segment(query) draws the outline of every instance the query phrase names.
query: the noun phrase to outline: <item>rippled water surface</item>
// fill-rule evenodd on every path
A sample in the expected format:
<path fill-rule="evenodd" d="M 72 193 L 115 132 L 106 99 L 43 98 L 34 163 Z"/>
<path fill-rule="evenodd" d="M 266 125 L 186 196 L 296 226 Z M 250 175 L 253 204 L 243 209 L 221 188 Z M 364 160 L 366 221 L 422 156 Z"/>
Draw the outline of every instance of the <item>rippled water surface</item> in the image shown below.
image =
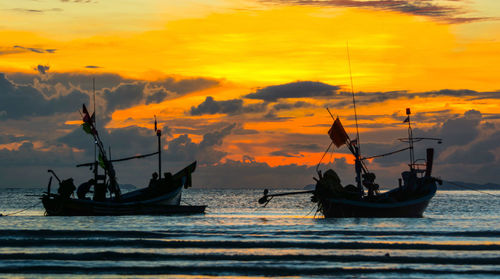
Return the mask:
<path fill-rule="evenodd" d="M 161 277 L 204 278 L 212 276 L 253 278 L 257 277 L 330 278 L 500 278 L 500 192 L 488 192 L 494 196 L 471 191 L 439 191 L 422 218 L 367 219 L 363 218 L 325 219 L 315 215 L 315 209 L 308 196 L 293 196 L 273 199 L 265 209 L 256 204 L 263 190 L 211 190 L 189 189 L 183 193 L 184 204 L 208 204 L 206 214 L 185 216 L 46 217 L 37 196 L 43 189 L 3 189 L 0 193 L 0 211 L 3 215 L 16 214 L 0 217 L 0 276 L 43 277 L 124 278 L 154 278 Z M 31 206 L 28 210 L 17 212 Z"/>

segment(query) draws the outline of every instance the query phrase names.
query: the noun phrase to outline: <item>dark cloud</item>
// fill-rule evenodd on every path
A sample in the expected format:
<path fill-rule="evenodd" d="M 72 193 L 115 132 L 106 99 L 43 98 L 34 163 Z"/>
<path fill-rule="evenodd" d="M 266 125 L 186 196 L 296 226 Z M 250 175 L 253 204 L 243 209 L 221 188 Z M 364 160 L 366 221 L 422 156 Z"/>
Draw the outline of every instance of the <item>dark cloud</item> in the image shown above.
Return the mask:
<path fill-rule="evenodd" d="M 480 112 L 475 110 L 469 110 L 464 115 L 464 117 L 448 121 L 444 123 L 441 132 L 443 137 L 453 145 L 456 145 L 452 152 L 448 153 L 444 161 L 445 163 L 476 164 L 486 164 L 500 161 L 495 155 L 495 150 L 499 149 L 500 141 L 500 131 L 491 130 L 492 127 L 481 125 L 482 116 Z M 480 128 L 486 128 L 488 132 L 485 136 L 480 136 Z"/>
<path fill-rule="evenodd" d="M 0 176 L 2 179 L 0 182 L 0 187 L 46 187 L 48 178 L 47 169 L 52 169 L 56 170 L 61 178 L 66 178 L 70 176 L 77 177 L 78 170 L 74 167 L 78 162 L 84 161 L 82 154 L 73 150 L 73 149 L 63 145 L 57 145 L 50 148 L 45 148 L 42 150 L 34 148 L 33 142 L 28 141 L 23 141 L 21 145 L 18 149 L 10 150 L 0 148 Z M 87 178 L 91 174 L 86 172 Z"/>
<path fill-rule="evenodd" d="M 97 121 L 99 135 L 105 146 L 111 146 L 113 155 L 114 158 L 131 156 L 137 154 L 142 154 L 155 152 L 157 148 L 157 138 L 154 130 L 135 126 L 131 126 L 118 129 L 108 129 L 104 128 L 105 122 L 101 121 Z M 80 126 L 68 134 L 57 139 L 58 142 L 65 145 L 83 150 L 89 155 L 93 154 L 93 140 L 91 136 L 86 134 Z M 163 134 L 165 135 L 169 133 L 170 129 L 169 127 L 162 127 Z"/>
<path fill-rule="evenodd" d="M 327 0 L 261 0 L 261 2 L 273 4 L 283 4 L 287 5 L 291 4 L 298 5 L 348 7 L 373 9 L 387 11 L 394 11 L 412 15 L 424 16 L 451 23 L 462 23 L 492 19 L 485 17 L 470 17 L 462 16 L 469 11 L 468 10 L 465 5 L 469 3 L 465 0 L 453 0 L 446 5 L 444 2 L 440 2 L 436 0 L 423 0 L 421 1 L 409 0 Z M 453 2 L 453 6 L 449 4 Z"/>
<path fill-rule="evenodd" d="M 302 157 L 304 156 L 300 154 L 296 154 L 292 153 L 282 150 L 277 150 L 272 152 L 268 154 L 272 156 L 289 157 Z"/>
<path fill-rule="evenodd" d="M 174 78 L 170 77 L 150 83 L 151 86 L 157 86 L 165 88 L 167 90 L 179 95 L 183 95 L 192 92 L 215 87 L 219 85 L 221 82 L 215 79 L 203 78 Z"/>
<path fill-rule="evenodd" d="M 137 80 L 127 79 L 116 74 L 104 73 L 95 74 L 87 73 L 61 73 L 53 72 L 48 78 L 43 80 L 43 84 L 49 87 L 63 86 L 67 88 L 79 88 L 86 91 L 91 92 L 93 88 L 92 80 L 95 79 L 96 90 L 99 91 L 105 88 L 112 88 L 117 87 L 122 84 L 138 82 Z M 41 83 L 38 75 L 19 73 L 9 73 L 8 78 L 17 84 L 35 86 L 36 83 Z"/>
<path fill-rule="evenodd" d="M 0 153 L 0 158 L 4 165 L 0 170 L 0 185 L 7 186 L 17 184 L 25 186 L 38 185 L 40 181 L 46 182 L 46 168 L 57 168 L 58 172 L 84 179 L 90 175 L 88 169 L 73 169 L 75 165 L 93 160 L 93 141 L 78 127 L 71 132 L 72 126 L 64 125 L 64 119 L 73 120 L 79 117 L 76 111 L 84 103 L 88 103 L 92 85 L 92 75 L 52 73 L 42 80 L 36 75 L 19 74 L 8 76 L 0 75 L 0 119 L 4 132 L 0 133 L 0 144 L 21 143 L 21 148 L 14 150 L 3 149 Z M 322 125 L 326 132 L 320 135 L 286 134 L 271 131 L 265 132 L 243 129 L 243 124 L 209 123 L 185 116 L 179 118 L 162 121 L 165 136 L 171 130 L 175 137 L 162 136 L 164 170 L 175 172 L 191 161 L 198 160 L 199 164 L 194 179 L 195 186 L 226 187 L 266 187 L 271 186 L 298 187 L 312 183 L 311 176 L 315 174 L 314 167 L 289 165 L 280 167 L 271 167 L 264 163 L 257 163 L 250 157 L 252 148 L 263 146 L 274 149 L 273 156 L 299 156 L 304 152 L 323 152 L 329 142 L 326 133 L 330 124 Z M 436 175 L 455 180 L 467 178 L 466 174 L 483 182 L 498 180 L 498 169 L 500 165 L 498 158 L 499 139 L 497 122 L 498 114 L 493 113 L 487 114 L 471 110 L 462 115 L 458 115 L 449 110 L 412 112 L 412 121 L 438 124 L 427 130 L 414 128 L 415 137 L 443 137 L 443 145 L 418 143 L 416 158 L 425 158 L 425 147 L 436 147 Z M 179 80 L 175 79 L 163 84 L 124 79 L 116 75 L 96 75 L 97 99 L 100 106 L 97 121 L 105 146 L 111 145 L 113 159 L 156 151 L 156 138 L 152 129 L 147 129 L 133 126 L 120 129 L 104 129 L 111 112 L 139 104 L 156 103 L 199 87 L 188 82 L 185 89 L 179 88 Z M 363 155 L 369 156 L 388 152 L 407 146 L 391 139 L 406 136 L 406 128 L 402 123 L 405 116 L 403 109 L 378 115 L 359 115 L 359 119 L 368 122 L 375 122 L 382 118 L 395 120 L 390 124 L 401 129 L 387 131 L 363 132 L 361 136 Z M 116 164 L 120 183 L 141 183 L 145 185 L 152 172 L 157 170 L 157 160 L 150 158 Z M 396 155 L 375 160 L 368 167 L 377 172 L 378 181 L 388 181 L 396 185 L 401 171 L 407 169 L 408 153 L 404 152 Z M 489 99 L 499 99 L 500 92 L 478 92 L 470 90 L 442 90 L 429 92 L 411 93 L 406 91 L 390 92 L 389 97 L 403 99 L 413 94 L 430 98 L 445 96 L 455 96 L 466 100 Z M 275 114 L 273 120 L 279 121 L 278 113 L 284 110 L 310 106 L 304 102 L 288 102 L 277 97 L 277 103 L 262 102 L 247 105 L 243 100 L 237 113 L 260 112 Z M 239 138 L 260 136 L 270 140 L 260 143 L 233 142 L 235 146 L 248 152 L 242 162 L 227 160 L 227 152 L 220 147 L 230 134 Z M 354 169 L 345 160 L 336 158 L 329 166 L 340 172 L 345 184 L 354 182 Z M 359 98 L 374 102 L 388 99 L 384 92 L 362 92 Z M 331 95 L 333 99 L 350 101 L 350 94 L 341 92 Z M 190 135 L 194 134 L 204 138 L 199 142 L 194 142 Z M 337 153 L 349 153 L 343 146 Z M 33 147 L 35 143 L 44 145 L 41 149 Z M 33 176 L 23 176 L 27 171 Z M 170 88 L 163 87 L 170 84 Z"/>
<path fill-rule="evenodd" d="M 145 87 L 145 83 L 135 83 L 131 84 L 120 84 L 117 88 L 109 89 L 104 89 L 102 93 L 103 98 L 107 101 L 107 110 L 109 114 L 116 110 L 129 108 L 136 105 L 140 104 L 143 98 L 143 91 Z"/>
<path fill-rule="evenodd" d="M 243 100 L 239 99 L 234 99 L 221 101 L 217 101 L 211 96 L 207 96 L 205 100 L 197 106 L 192 106 L 189 112 L 189 114 L 194 116 L 208 114 L 219 114 L 217 113 L 232 115 L 240 114 L 245 113 L 256 113 L 265 112 L 267 109 L 267 103 L 263 102 L 254 104 L 244 104 Z"/>
<path fill-rule="evenodd" d="M 43 95 L 41 91 L 31 86 L 17 85 L 8 80 L 4 74 L 0 74 L 0 98 L 0 112 L 3 112 L 1 118 L 4 119 L 13 119 L 37 116 L 50 115 L 60 113 L 74 112 L 76 108 L 80 107 L 83 102 L 88 102 L 88 95 L 81 91 L 77 90 L 70 90 L 67 94 L 55 96 L 48 98 Z"/>
<path fill-rule="evenodd" d="M 23 136 L 18 136 L 7 134 L 0 134 L 0 144 L 10 143 L 15 142 L 20 142 L 28 139 L 27 137 Z"/>
<path fill-rule="evenodd" d="M 495 133 L 491 139 L 484 139 L 477 142 L 468 147 L 458 148 L 454 150 L 454 152 L 447 156 L 443 162 L 450 164 L 465 164 L 482 165 L 486 162 L 494 163 L 496 159 L 495 152 L 490 147 L 497 145 L 500 140 L 500 133 Z"/>
<path fill-rule="evenodd" d="M 47 49 L 39 48 L 25 47 L 17 45 L 16 45 L 12 48 L 17 49 L 18 49 L 26 51 L 30 51 L 36 53 L 55 53 L 57 49 Z"/>
<path fill-rule="evenodd" d="M 293 117 L 281 117 L 277 115 L 275 111 L 271 110 L 263 116 L 263 119 L 266 121 L 283 121 L 291 119 Z"/>
<path fill-rule="evenodd" d="M 102 68 L 101 66 L 91 65 L 86 65 L 85 68 L 93 69 L 97 69 Z"/>
<path fill-rule="evenodd" d="M 480 112 L 475 110 L 468 110 L 464 115 L 448 119 L 442 122 L 431 129 L 425 130 L 413 128 L 413 137 L 441 138 L 443 143 L 439 145 L 434 142 L 425 141 L 416 143 L 415 150 L 416 158 L 420 158 L 425 159 L 425 148 L 431 147 L 436 150 L 436 158 L 440 158 L 437 164 L 478 164 L 488 162 L 493 162 L 495 159 L 493 151 L 500 146 L 500 141 L 496 141 L 498 135 L 488 136 L 483 139 L 481 136 L 481 126 L 482 116 Z M 363 149 L 367 157 L 386 153 L 406 147 L 407 144 L 400 142 L 392 142 L 379 144 L 371 143 L 363 144 Z M 408 151 L 404 151 L 390 156 L 374 159 L 375 162 L 384 166 L 394 166 L 408 161 Z"/>
<path fill-rule="evenodd" d="M 423 131 L 419 129 L 415 129 L 415 131 L 424 137 L 428 137 L 443 138 L 443 143 L 447 146 L 460 146 L 469 144 L 479 136 L 480 132 L 480 124 L 482 119 L 481 112 L 474 110 L 465 111 L 464 116 L 448 119 L 441 124 L 427 131 Z"/>
<path fill-rule="evenodd" d="M 168 94 L 165 90 L 161 89 L 160 90 L 156 90 L 156 91 L 151 93 L 150 95 L 146 96 L 145 103 L 147 105 L 153 103 L 160 103 L 166 99 L 168 95 Z"/>
<path fill-rule="evenodd" d="M 293 118 L 294 117 L 288 116 L 280 116 L 277 114 L 281 111 L 286 110 L 290 110 L 302 108 L 314 107 L 315 105 L 305 102 L 301 101 L 297 101 L 299 102 L 291 103 L 281 102 L 274 105 L 268 110 L 267 109 L 267 113 L 263 115 L 263 119 L 266 121 L 283 121 L 288 120 Z M 266 109 L 268 104 L 270 103 L 267 102 L 263 102 L 262 105 L 262 109 Z M 266 110 L 262 110 L 262 112 L 264 111 Z"/>
<path fill-rule="evenodd" d="M 300 151 L 307 152 L 316 152 L 323 151 L 324 148 L 320 146 L 317 144 L 288 144 L 287 146 L 287 150 L 291 150 L 297 152 L 302 152 Z"/>
<path fill-rule="evenodd" d="M 134 84 L 143 84 L 146 91 L 145 95 L 156 92 L 161 90 L 172 93 L 172 96 L 180 96 L 196 91 L 214 87 L 218 85 L 219 81 L 207 78 L 166 78 L 158 81 L 148 82 L 141 80 L 128 79 L 112 73 L 51 73 L 50 77 L 43 80 L 43 83 L 51 86 L 62 85 L 68 88 L 79 88 L 83 90 L 91 92 L 93 85 L 91 80 L 95 79 L 96 92 L 106 89 L 110 92 L 121 85 Z M 8 77 L 17 84 L 21 84 L 34 86 L 35 82 L 40 82 L 37 75 L 18 73 L 9 73 Z M 100 67 L 98 66 L 85 66 L 88 67 Z"/>
<path fill-rule="evenodd" d="M 268 103 L 264 102 L 261 103 L 249 104 L 244 105 L 243 108 L 243 112 L 246 113 L 259 113 L 264 112 L 268 109 L 267 108 Z"/>
<path fill-rule="evenodd" d="M 256 92 L 246 95 L 245 98 L 254 99 L 258 99 L 271 102 L 275 102 L 279 99 L 292 98 L 304 98 L 327 97 L 331 97 L 341 87 L 325 84 L 325 83 L 309 81 L 299 81 L 295 82 L 286 84 L 270 86 L 263 88 L 257 90 Z"/>
<path fill-rule="evenodd" d="M 202 142 L 196 143 L 187 135 L 180 135 L 172 139 L 162 138 L 165 148 L 163 153 L 164 171 L 175 172 L 191 161 L 198 160 L 199 164 L 193 178 L 195 187 L 302 187 L 313 182 L 311 176 L 315 175 L 314 167 L 291 165 L 272 167 L 264 163 L 255 162 L 251 156 L 246 156 L 240 161 L 226 160 L 224 164 L 220 161 L 228 154 L 219 148 L 227 136 L 234 133 L 240 128 L 234 124 L 229 125 L 221 123 L 217 129 L 207 127 Z M 466 175 L 483 182 L 492 181 L 499 175 L 494 169 L 500 167 L 500 161 L 493 155 L 500 142 L 500 132 L 492 130 L 487 136 L 473 132 L 473 136 L 460 143 L 452 137 L 465 137 L 455 131 L 461 129 L 464 133 L 482 126 L 477 120 L 482 116 L 480 112 L 472 110 L 460 116 L 444 122 L 429 130 L 414 129 L 415 136 L 441 136 L 447 133 L 455 133 L 440 146 L 433 143 L 417 143 L 416 148 L 416 158 L 425 158 L 425 147 L 436 147 L 435 174 L 445 179 L 463 180 L 468 181 Z M 74 176 L 77 181 L 82 181 L 90 175 L 88 169 L 73 169 L 73 165 L 93 160 L 93 145 L 91 136 L 85 135 L 79 126 L 70 136 L 64 137 L 49 151 L 38 151 L 24 138 L 9 136 L 0 137 L 0 142 L 25 141 L 17 151 L 1 150 L 0 155 L 1 161 L 5 163 L 0 172 L 3 178 L 1 186 L 18 184 L 27 186 L 36 181 L 29 177 L 13 178 L 13 174 L 20 174 L 19 169 L 31 171 L 38 181 L 46 181 L 45 173 L 48 167 L 55 168 L 62 177 Z M 156 138 L 152 129 L 134 127 L 106 130 L 103 126 L 99 130 L 106 146 L 111 145 L 112 158 L 124 157 L 156 151 Z M 377 159 L 369 165 L 369 169 L 376 172 L 378 182 L 385 187 L 396 186 L 400 172 L 407 168 L 408 152 L 404 151 L 396 155 Z M 130 183 L 145 186 L 151 173 L 157 169 L 157 159 L 147 158 L 115 164 L 120 183 Z M 326 147 L 310 142 L 321 142 L 327 139 L 326 135 L 310 136 L 312 135 L 280 135 L 292 142 L 272 154 L 276 156 L 297 156 L 301 152 L 319 152 Z M 383 131 L 379 138 L 387 140 L 379 144 L 366 142 L 373 139 L 362 134 L 362 150 L 364 155 L 375 155 L 392 151 L 407 146 L 403 143 L 393 142 Z M 319 168 L 323 170 L 333 168 L 338 172 L 344 185 L 354 182 L 354 168 L 343 158 L 336 158 L 332 162 Z M 279 139 L 274 142 L 265 144 L 278 147 Z M 347 150 L 343 147 L 335 153 L 343 153 Z M 84 150 L 84 153 L 74 152 L 75 148 Z M 162 130 L 170 130 L 167 126 Z M 459 126 L 455 121 L 461 121 Z"/>
<path fill-rule="evenodd" d="M 171 78 L 162 80 L 158 82 L 149 82 L 126 79 L 114 74 L 67 74 L 53 73 L 42 80 L 35 75 L 23 74 L 9 74 L 9 78 L 16 82 L 11 82 L 14 88 L 24 88 L 24 90 L 31 90 L 31 95 L 39 95 L 41 104 L 43 105 L 43 95 L 47 96 L 46 100 L 55 96 L 61 96 L 71 95 L 71 92 L 80 92 L 88 96 L 92 94 L 92 79 L 96 79 L 96 89 L 97 105 L 100 109 L 102 113 L 106 114 L 108 118 L 116 110 L 125 109 L 142 104 L 160 103 L 170 97 L 177 97 L 182 94 L 186 94 L 195 90 L 199 90 L 214 86 L 219 82 L 210 79 L 196 78 L 189 78 L 185 80 Z M 5 99 L 13 98 L 19 101 L 20 94 L 3 95 L 0 98 Z M 46 73 L 49 68 L 48 66 L 40 65 L 36 69 L 41 73 Z M 81 106 L 81 103 L 88 103 L 88 97 L 81 99 L 79 106 L 73 106 L 73 110 Z M 8 111 L 0 108 L 3 118 Z M 73 102 L 65 105 L 65 107 L 72 106 Z M 60 109 L 55 109 L 54 112 L 61 111 Z M 1 79 L 6 79 L 3 75 Z"/>
<path fill-rule="evenodd" d="M 220 130 L 204 134 L 203 139 L 199 144 L 193 142 L 187 134 L 181 135 L 168 142 L 166 151 L 165 152 L 165 159 L 171 161 L 180 161 L 187 162 L 197 160 L 202 164 L 213 164 L 219 162 L 228 153 L 215 149 L 222 144 L 224 138 L 229 135 L 236 126 L 236 124 L 232 124 Z"/>
<path fill-rule="evenodd" d="M 29 166 L 49 165 L 56 166 L 63 166 L 65 162 L 63 157 L 68 156 L 68 157 L 75 156 L 70 149 L 66 148 L 62 146 L 59 146 L 59 150 L 54 149 L 49 152 L 43 151 L 39 151 L 35 149 L 33 143 L 27 141 L 23 141 L 19 148 L 14 150 L 0 149 L 0 158 L 3 158 L 0 161 L 0 167 L 9 167 L 16 166 L 20 167 Z M 48 153 L 51 156 L 47 156 Z"/>
<path fill-rule="evenodd" d="M 273 106 L 273 110 L 277 111 L 284 110 L 288 110 L 302 108 L 314 107 L 314 105 L 307 102 L 302 101 L 298 101 L 294 103 L 280 103 L 276 104 Z"/>
<path fill-rule="evenodd" d="M 339 170 L 348 170 L 348 169 L 353 166 L 349 166 L 345 157 L 341 157 L 343 158 L 335 158 L 332 164 L 331 168 L 338 171 L 339 173 Z M 345 185 L 349 184 L 347 183 L 343 184 Z"/>
<path fill-rule="evenodd" d="M 223 101 L 215 101 L 213 97 L 207 96 L 204 102 L 203 102 L 196 107 L 191 107 L 190 114 L 193 115 L 214 114 L 221 113 L 228 114 L 232 114 L 241 113 L 243 106 L 243 101 L 239 99 L 235 99 Z"/>
<path fill-rule="evenodd" d="M 34 69 L 36 70 L 41 74 L 46 74 L 46 72 L 51 68 L 47 65 L 39 65 Z"/>
<path fill-rule="evenodd" d="M 357 104 L 362 105 L 367 105 L 375 103 L 381 103 L 389 100 L 404 99 L 411 100 L 417 98 L 426 98 L 449 97 L 463 98 L 465 100 L 469 101 L 489 99 L 500 99 L 500 91 L 493 91 L 479 92 L 467 89 L 457 90 L 444 89 L 439 91 L 417 92 L 413 93 L 408 91 L 399 91 L 377 92 L 356 92 L 355 95 Z M 348 107 L 352 106 L 352 93 L 343 91 L 330 97 L 330 98 L 341 100 L 328 106 L 339 107 Z"/>
<path fill-rule="evenodd" d="M 41 14 L 47 12 L 61 12 L 64 10 L 59 8 L 45 9 L 32 9 L 18 8 L 14 8 L 13 11 L 25 13 L 36 14 Z"/>

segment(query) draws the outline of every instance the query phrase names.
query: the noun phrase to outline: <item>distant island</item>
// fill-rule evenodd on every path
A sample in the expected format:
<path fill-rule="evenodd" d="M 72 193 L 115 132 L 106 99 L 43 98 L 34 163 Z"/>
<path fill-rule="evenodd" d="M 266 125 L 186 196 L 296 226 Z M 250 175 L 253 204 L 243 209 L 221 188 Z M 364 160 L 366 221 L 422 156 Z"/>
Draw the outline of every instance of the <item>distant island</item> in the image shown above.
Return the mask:
<path fill-rule="evenodd" d="M 472 183 L 456 181 L 443 181 L 443 185 L 438 185 L 438 190 L 500 190 L 500 184 L 491 183 L 481 184 Z"/>

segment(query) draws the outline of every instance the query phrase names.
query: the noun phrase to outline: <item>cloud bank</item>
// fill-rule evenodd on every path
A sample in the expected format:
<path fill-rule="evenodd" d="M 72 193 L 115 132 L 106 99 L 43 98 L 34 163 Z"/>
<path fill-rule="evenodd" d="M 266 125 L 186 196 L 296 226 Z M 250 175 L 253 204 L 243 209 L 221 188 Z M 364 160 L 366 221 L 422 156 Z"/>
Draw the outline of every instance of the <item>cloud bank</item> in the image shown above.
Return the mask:
<path fill-rule="evenodd" d="M 275 102 L 279 99 L 296 98 L 304 98 L 327 97 L 331 97 L 341 87 L 337 86 L 329 85 L 324 83 L 311 81 L 299 81 L 295 82 L 286 84 L 270 86 L 263 88 L 259 89 L 253 93 L 245 95 L 245 98 L 252 99 L 257 99 L 266 101 L 271 102 Z"/>
<path fill-rule="evenodd" d="M 445 1 L 431 0 L 423 0 L 419 1 L 415 0 L 263 0 L 261 2 L 269 4 L 297 5 L 344 7 L 371 9 L 386 11 L 393 11 L 411 15 L 423 16 L 450 23 L 464 23 L 491 19 L 486 17 L 481 17 L 463 16 L 467 13 L 472 11 L 467 7 L 468 1 L 464 0 Z"/>

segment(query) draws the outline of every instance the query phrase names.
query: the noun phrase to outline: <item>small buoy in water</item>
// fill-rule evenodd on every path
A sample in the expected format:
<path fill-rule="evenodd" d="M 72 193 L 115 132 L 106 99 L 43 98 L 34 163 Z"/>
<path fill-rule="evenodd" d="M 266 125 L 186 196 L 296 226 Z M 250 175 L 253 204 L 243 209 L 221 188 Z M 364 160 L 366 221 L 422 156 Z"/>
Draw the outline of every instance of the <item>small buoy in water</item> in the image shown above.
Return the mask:
<path fill-rule="evenodd" d="M 390 254 L 388 253 L 385 254 L 386 257 L 390 257 Z"/>

